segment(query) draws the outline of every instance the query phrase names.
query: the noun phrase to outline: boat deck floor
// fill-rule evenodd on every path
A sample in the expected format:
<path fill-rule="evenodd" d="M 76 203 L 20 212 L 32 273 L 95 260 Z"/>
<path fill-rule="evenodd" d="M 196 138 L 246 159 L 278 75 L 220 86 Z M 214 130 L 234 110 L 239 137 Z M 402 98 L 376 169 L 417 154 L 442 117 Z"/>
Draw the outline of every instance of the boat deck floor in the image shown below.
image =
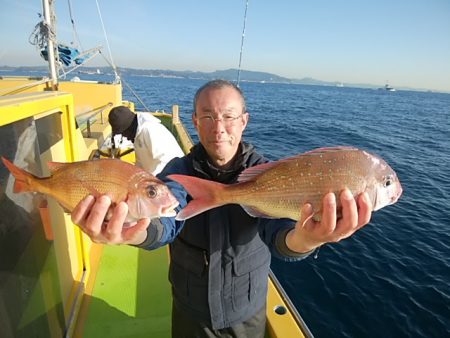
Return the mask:
<path fill-rule="evenodd" d="M 87 293 L 83 302 L 75 333 L 75 337 L 171 337 L 171 297 L 170 284 L 168 280 L 168 253 L 165 247 L 152 251 L 141 250 L 130 246 L 103 246 L 97 245 L 97 251 L 102 251 L 96 276 L 92 276 L 95 281 L 93 285 L 87 287 Z"/>

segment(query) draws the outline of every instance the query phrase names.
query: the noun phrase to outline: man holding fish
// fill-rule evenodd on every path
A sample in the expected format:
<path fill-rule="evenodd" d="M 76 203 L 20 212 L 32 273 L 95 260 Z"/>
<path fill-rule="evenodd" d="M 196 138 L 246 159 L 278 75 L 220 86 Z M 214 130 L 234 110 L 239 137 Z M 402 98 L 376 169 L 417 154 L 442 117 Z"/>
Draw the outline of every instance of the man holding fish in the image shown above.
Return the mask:
<path fill-rule="evenodd" d="M 172 160 L 158 176 L 169 188 L 178 201 L 178 217 L 143 218 L 131 226 L 123 227 L 130 207 L 124 202 L 117 203 L 107 223 L 105 219 L 112 202 L 106 195 L 96 198 L 89 196 L 83 199 L 72 212 L 72 220 L 96 242 L 111 244 L 128 244 L 151 250 L 170 243 L 171 260 L 169 276 L 173 292 L 172 337 L 204 337 L 241 336 L 264 337 L 267 282 L 271 255 L 287 261 L 301 260 L 325 243 L 339 241 L 350 236 L 370 221 L 372 211 L 394 202 L 402 191 L 394 176 L 385 174 L 381 186 L 396 190 L 384 199 L 361 188 L 361 193 L 354 197 L 347 183 L 341 183 L 320 193 L 319 202 L 313 202 L 310 195 L 303 199 L 294 200 L 295 206 L 289 211 L 283 211 L 293 192 L 280 190 L 266 198 L 277 187 L 303 185 L 307 182 L 286 177 L 292 165 L 301 166 L 300 162 L 284 161 L 290 168 L 281 175 L 277 172 L 280 168 L 275 168 L 250 145 L 241 140 L 249 119 L 242 91 L 232 83 L 215 79 L 201 87 L 195 95 L 192 119 L 200 140 L 186 156 Z M 327 158 L 329 153 L 340 152 L 339 148 L 321 149 L 318 154 L 312 152 L 311 156 L 323 158 L 333 165 L 334 158 Z M 359 157 L 371 165 L 377 165 L 381 162 L 366 153 Z M 320 178 L 332 182 L 343 178 L 338 174 Z M 364 178 L 350 187 L 358 188 L 369 183 Z M 227 184 L 236 183 L 231 186 L 240 188 L 227 193 Z M 260 177 L 269 172 L 273 174 L 263 181 Z M 265 200 L 263 204 L 252 201 L 252 196 L 258 200 Z M 344 151 L 360 156 L 351 148 Z M 314 166 L 309 158 L 306 166 Z"/>

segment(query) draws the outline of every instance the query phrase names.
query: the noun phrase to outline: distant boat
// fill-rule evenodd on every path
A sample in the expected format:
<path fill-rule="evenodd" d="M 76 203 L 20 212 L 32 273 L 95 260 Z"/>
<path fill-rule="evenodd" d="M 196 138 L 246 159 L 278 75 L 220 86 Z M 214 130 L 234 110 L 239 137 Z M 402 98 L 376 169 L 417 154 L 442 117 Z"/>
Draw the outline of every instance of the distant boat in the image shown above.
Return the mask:
<path fill-rule="evenodd" d="M 390 86 L 388 85 L 390 84 L 385 84 L 384 88 L 380 88 L 380 89 L 384 89 L 384 90 L 393 92 L 397 90 L 396 89 Z"/>
<path fill-rule="evenodd" d="M 83 74 L 95 75 L 102 74 L 102 72 L 98 68 L 95 70 L 79 70 L 78 73 Z"/>

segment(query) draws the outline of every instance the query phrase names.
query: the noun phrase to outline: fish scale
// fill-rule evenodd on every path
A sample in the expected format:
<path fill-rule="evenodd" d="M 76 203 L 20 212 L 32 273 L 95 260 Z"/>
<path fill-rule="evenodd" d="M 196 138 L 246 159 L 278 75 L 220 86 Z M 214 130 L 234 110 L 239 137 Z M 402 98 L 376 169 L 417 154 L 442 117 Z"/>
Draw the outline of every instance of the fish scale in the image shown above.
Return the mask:
<path fill-rule="evenodd" d="M 95 167 L 86 162 L 77 162 L 68 168 L 64 167 L 58 168 L 46 182 L 48 182 L 48 194 L 58 199 L 66 209 L 71 210 L 75 207 L 80 200 L 89 194 L 96 195 L 100 195 L 105 193 L 109 193 L 113 201 L 120 201 L 125 200 L 128 192 L 128 187 L 122 183 L 131 179 L 128 175 L 130 170 L 125 170 L 116 172 L 112 175 L 105 175 L 105 170 L 108 170 L 108 164 L 113 164 L 108 162 L 101 163 Z M 65 193 L 61 193 L 61 187 L 65 187 Z"/>

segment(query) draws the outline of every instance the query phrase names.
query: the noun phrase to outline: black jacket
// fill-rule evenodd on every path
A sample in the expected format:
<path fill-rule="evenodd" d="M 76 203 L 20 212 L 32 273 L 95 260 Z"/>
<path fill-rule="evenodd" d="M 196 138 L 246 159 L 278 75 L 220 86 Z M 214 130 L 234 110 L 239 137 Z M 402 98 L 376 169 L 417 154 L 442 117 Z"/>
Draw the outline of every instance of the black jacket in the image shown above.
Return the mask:
<path fill-rule="evenodd" d="M 214 329 L 228 327 L 246 320 L 263 307 L 266 301 L 268 277 L 270 261 L 270 251 L 277 256 L 289 260 L 303 259 L 305 255 L 291 256 L 284 243 L 285 233 L 296 224 L 291 220 L 283 219 L 272 220 L 251 217 L 238 205 L 231 204 L 209 210 L 183 222 L 176 221 L 172 218 L 163 218 L 151 221 L 147 241 L 140 246 L 150 250 L 170 242 L 171 260 L 169 278 L 172 285 L 174 302 L 178 308 L 197 320 L 209 322 Z M 234 167 L 225 171 L 216 168 L 209 163 L 205 150 L 201 144 L 196 145 L 186 157 L 172 160 L 158 177 L 165 180 L 180 203 L 180 208 L 184 207 L 191 198 L 179 184 L 164 178 L 173 173 L 184 174 L 224 183 L 235 183 L 240 173 L 247 168 L 267 161 L 264 157 L 258 154 L 251 145 L 241 143 L 239 153 L 234 163 Z"/>

